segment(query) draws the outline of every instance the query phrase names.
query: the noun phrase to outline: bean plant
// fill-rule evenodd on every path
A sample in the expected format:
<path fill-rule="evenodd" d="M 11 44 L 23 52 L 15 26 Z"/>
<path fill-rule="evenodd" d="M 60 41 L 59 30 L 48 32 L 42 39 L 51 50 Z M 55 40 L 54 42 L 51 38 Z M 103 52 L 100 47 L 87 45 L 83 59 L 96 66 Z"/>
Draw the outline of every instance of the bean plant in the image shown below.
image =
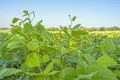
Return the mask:
<path fill-rule="evenodd" d="M 40 21 L 35 25 L 32 23 L 35 17 L 35 13 L 33 12 L 29 12 L 26 10 L 23 11 L 23 16 L 20 18 L 17 17 L 13 18 L 11 26 L 12 26 L 11 30 L 9 34 L 0 34 L 0 80 L 120 80 L 120 37 L 111 38 L 107 36 L 95 35 L 94 33 L 92 34 L 84 30 L 80 30 L 78 29 L 81 25 L 82 24 L 78 24 L 74 26 L 73 23 L 76 19 L 76 16 L 71 17 L 71 15 L 69 15 L 70 23 L 71 24 L 66 27 L 68 28 L 64 28 L 64 26 L 60 26 L 60 30 L 58 33 L 50 32 L 46 29 L 44 25 L 42 25 L 42 20 Z"/>

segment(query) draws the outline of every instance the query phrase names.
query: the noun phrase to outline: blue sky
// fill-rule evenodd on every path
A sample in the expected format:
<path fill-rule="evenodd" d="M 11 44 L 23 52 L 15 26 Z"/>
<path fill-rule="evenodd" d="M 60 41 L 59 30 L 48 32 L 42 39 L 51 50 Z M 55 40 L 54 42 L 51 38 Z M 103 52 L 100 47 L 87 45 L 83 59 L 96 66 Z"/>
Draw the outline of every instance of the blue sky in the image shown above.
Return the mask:
<path fill-rule="evenodd" d="M 120 0 L 0 0 L 0 27 L 9 27 L 10 23 L 11 25 L 12 18 L 17 17 L 21 17 L 23 13 L 21 12 L 24 10 L 34 11 L 36 15 L 36 17 L 33 23 L 34 25 L 38 21 L 42 19 L 43 20 L 43 24 L 47 27 L 56 26 L 54 27 L 59 27 L 59 25 L 69 25 L 70 22 L 68 17 L 69 13 L 71 16 L 77 16 L 77 20 L 76 21 L 74 24 L 80 23 L 81 24 L 84 26 L 89 27 L 101 27 L 106 26 L 104 27 L 115 26 L 120 26 Z"/>

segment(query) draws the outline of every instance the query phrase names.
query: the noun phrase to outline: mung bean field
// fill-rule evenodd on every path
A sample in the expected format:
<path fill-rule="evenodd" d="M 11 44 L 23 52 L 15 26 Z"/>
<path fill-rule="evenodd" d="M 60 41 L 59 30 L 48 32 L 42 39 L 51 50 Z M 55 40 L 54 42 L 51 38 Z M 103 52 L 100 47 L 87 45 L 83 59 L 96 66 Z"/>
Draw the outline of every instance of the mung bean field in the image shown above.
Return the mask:
<path fill-rule="evenodd" d="M 22 19 L 15 17 L 12 21 L 12 27 L 7 34 L 7 32 L 0 32 L 0 80 L 120 80 L 120 33 L 119 31 L 107 32 L 106 31 L 102 32 L 91 32 L 84 30 L 80 30 L 76 29 L 81 25 L 79 24 L 78 24 L 74 26 L 70 24 L 67 29 L 66 29 L 61 26 L 60 27 L 60 31 L 56 32 L 51 32 L 47 30 L 46 29 L 44 25 L 42 25 L 42 21 L 40 21 L 34 25 L 32 23 L 34 16 L 35 18 L 34 12 L 30 12 L 30 14 L 26 9 L 23 13 L 24 19 Z M 71 23 L 75 21 L 76 17 L 73 17 L 69 16 L 71 21 Z M 29 17 L 33 15 L 33 18 Z"/>

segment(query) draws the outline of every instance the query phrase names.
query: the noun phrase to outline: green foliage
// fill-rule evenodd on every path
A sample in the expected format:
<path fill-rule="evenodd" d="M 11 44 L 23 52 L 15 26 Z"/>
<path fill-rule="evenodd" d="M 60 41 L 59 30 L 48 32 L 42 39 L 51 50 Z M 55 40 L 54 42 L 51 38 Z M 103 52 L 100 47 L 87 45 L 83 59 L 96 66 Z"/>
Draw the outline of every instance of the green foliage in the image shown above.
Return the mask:
<path fill-rule="evenodd" d="M 73 68 L 67 67 L 61 71 L 61 79 L 64 80 L 74 80 L 74 79 L 77 75 L 76 70 Z"/>
<path fill-rule="evenodd" d="M 25 23 L 24 26 L 23 31 L 25 34 L 29 34 L 33 32 L 34 30 L 33 26 L 31 26 L 33 25 L 29 23 Z"/>
<path fill-rule="evenodd" d="M 31 53 L 27 55 L 26 62 L 25 62 L 28 66 L 29 67 L 33 67 L 40 66 L 40 62 L 39 55 L 36 53 Z"/>
<path fill-rule="evenodd" d="M 73 31 L 80 27 L 81 25 L 82 24 L 79 24 L 75 25 L 72 29 Z"/>
<path fill-rule="evenodd" d="M 50 72 L 53 68 L 53 66 L 54 62 L 50 62 L 47 66 L 45 70 L 44 71 L 45 76 L 46 75 L 50 73 Z"/>
<path fill-rule="evenodd" d="M 19 19 L 20 18 L 14 18 L 12 21 L 13 24 L 17 22 Z"/>
<path fill-rule="evenodd" d="M 84 27 L 79 24 L 78 24 L 74 26 L 71 24 L 76 20 L 76 16 L 72 17 L 69 14 L 70 21 L 70 25 L 65 27 L 61 25 L 59 31 L 55 33 L 53 32 L 49 32 L 42 24 L 42 20 L 40 21 L 35 25 L 31 24 L 35 16 L 34 12 L 30 12 L 30 13 L 26 10 L 23 11 L 23 16 L 21 19 L 16 17 L 12 20 L 12 28 L 10 32 L 12 33 L 8 34 L 0 34 L 0 79 L 3 80 L 119 80 L 120 78 L 120 47 L 120 36 L 116 36 L 115 34 L 101 34 L 89 33 L 88 31 L 84 30 Z"/>
<path fill-rule="evenodd" d="M 97 80 L 95 79 L 100 80 L 118 80 L 115 74 L 110 70 L 106 68 L 99 68 L 99 72 L 95 77 L 94 75 L 93 80 Z"/>
<path fill-rule="evenodd" d="M 23 47 L 24 45 L 24 41 L 22 39 L 16 38 L 18 39 L 15 39 L 10 43 L 7 45 L 7 48 L 11 49 L 10 50 Z"/>
<path fill-rule="evenodd" d="M 35 39 L 34 39 L 28 43 L 27 48 L 32 51 L 36 51 L 39 47 L 39 42 Z"/>
<path fill-rule="evenodd" d="M 115 60 L 108 56 L 102 56 L 96 60 L 97 66 L 102 67 L 108 67 L 117 65 L 117 62 Z"/>
<path fill-rule="evenodd" d="M 8 76 L 15 75 L 16 73 L 16 76 L 18 72 L 19 73 L 23 71 L 18 69 L 12 68 L 6 68 L 1 70 L 0 71 L 0 79 L 1 79 Z"/>

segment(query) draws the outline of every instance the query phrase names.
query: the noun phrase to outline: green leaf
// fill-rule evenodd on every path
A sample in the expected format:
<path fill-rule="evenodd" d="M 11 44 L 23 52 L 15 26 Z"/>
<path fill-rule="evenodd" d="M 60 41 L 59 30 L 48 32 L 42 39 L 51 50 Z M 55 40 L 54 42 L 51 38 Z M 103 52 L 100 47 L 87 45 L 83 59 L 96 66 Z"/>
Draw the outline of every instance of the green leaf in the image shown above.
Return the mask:
<path fill-rule="evenodd" d="M 18 53 L 12 55 L 13 61 L 17 62 L 17 63 L 21 64 L 23 60 L 23 58 L 22 54 L 16 54 Z"/>
<path fill-rule="evenodd" d="M 24 15 L 22 16 L 26 16 L 29 15 L 28 11 L 26 10 L 23 11 Z"/>
<path fill-rule="evenodd" d="M 12 22 L 13 24 L 20 20 L 21 19 L 14 17 L 16 18 L 13 18 Z"/>
<path fill-rule="evenodd" d="M 10 43 L 7 45 L 7 48 L 11 50 L 13 49 L 20 48 L 24 46 L 24 42 L 23 44 L 24 41 L 22 39 L 16 38 L 18 39 L 15 39 Z"/>
<path fill-rule="evenodd" d="M 44 55 L 42 58 L 42 63 L 48 62 L 50 59 L 51 58 L 47 55 Z"/>
<path fill-rule="evenodd" d="M 72 57 L 68 58 L 68 62 L 69 61 L 73 63 L 77 63 L 77 58 L 75 57 Z"/>
<path fill-rule="evenodd" d="M 29 34 L 33 32 L 34 30 L 33 26 L 31 25 L 33 24 L 27 23 L 24 24 L 23 32 L 27 34 Z"/>
<path fill-rule="evenodd" d="M 77 78 L 76 70 L 73 68 L 67 67 L 61 71 L 61 79 L 64 80 L 74 80 L 75 78 L 76 76 Z"/>
<path fill-rule="evenodd" d="M 75 21 L 76 20 L 76 16 L 75 15 L 72 19 L 72 21 Z"/>
<path fill-rule="evenodd" d="M 27 48 L 32 51 L 36 51 L 39 47 L 39 43 L 38 40 L 34 39 L 28 43 Z"/>
<path fill-rule="evenodd" d="M 60 29 L 69 37 L 70 37 L 70 35 L 68 31 L 64 28 L 61 26 L 60 25 Z"/>
<path fill-rule="evenodd" d="M 117 63 L 114 59 L 109 56 L 102 56 L 96 60 L 97 66 L 100 67 L 106 67 L 113 66 L 117 65 Z"/>
<path fill-rule="evenodd" d="M 86 71 L 87 69 L 88 71 L 88 65 L 86 61 L 81 57 L 83 56 L 79 56 L 78 58 L 77 69 L 80 73 L 85 73 Z"/>
<path fill-rule="evenodd" d="M 46 31 L 42 31 L 41 34 L 41 38 L 44 40 L 52 39 L 52 35 L 48 32 Z"/>
<path fill-rule="evenodd" d="M 16 26 L 12 27 L 12 31 L 11 29 L 12 34 L 16 34 L 22 30 L 23 29 L 19 26 Z"/>
<path fill-rule="evenodd" d="M 107 68 L 98 68 L 98 72 L 97 75 L 93 76 L 92 80 L 118 80 L 116 76 L 112 71 Z"/>
<path fill-rule="evenodd" d="M 88 33 L 88 32 L 81 30 L 77 31 L 72 31 L 71 35 L 76 38 L 80 38 L 82 34 L 83 35 L 87 35 Z"/>
<path fill-rule="evenodd" d="M 60 73 L 60 71 L 53 71 L 49 73 L 48 76 L 54 75 L 58 73 Z"/>
<path fill-rule="evenodd" d="M 8 52 L 6 52 L 6 53 L 2 55 L 2 59 L 3 58 L 6 60 L 11 60 L 11 59 L 14 54 L 12 54 Z"/>
<path fill-rule="evenodd" d="M 35 25 L 36 31 L 39 35 L 42 31 L 46 31 L 45 27 L 40 23 L 42 22 L 39 22 Z"/>
<path fill-rule="evenodd" d="M 81 24 L 79 24 L 75 25 L 72 29 L 73 31 L 77 29 L 79 27 L 80 27 Z"/>
<path fill-rule="evenodd" d="M 43 46 L 41 46 L 41 50 L 49 53 L 52 54 L 55 52 L 59 51 L 53 47 Z"/>
<path fill-rule="evenodd" d="M 44 71 L 44 74 L 47 75 L 48 75 L 53 68 L 53 66 L 54 62 L 52 60 L 52 62 L 48 64 L 48 65 Z"/>
<path fill-rule="evenodd" d="M 29 67 L 34 68 L 32 67 L 40 66 L 40 59 L 38 54 L 36 53 L 31 53 L 27 55 L 26 63 Z"/>
<path fill-rule="evenodd" d="M 0 79 L 4 78 L 5 77 L 10 76 L 17 73 L 22 72 L 22 70 L 13 68 L 4 68 L 6 69 L 2 69 L 0 72 Z"/>
<path fill-rule="evenodd" d="M 89 74 L 83 75 L 84 74 L 78 75 L 79 76 L 75 79 L 73 80 L 92 80 L 92 77 L 98 73 L 97 71 L 95 72 L 93 72 Z"/>
<path fill-rule="evenodd" d="M 120 70 L 115 70 L 114 72 L 116 76 L 120 78 Z"/>

